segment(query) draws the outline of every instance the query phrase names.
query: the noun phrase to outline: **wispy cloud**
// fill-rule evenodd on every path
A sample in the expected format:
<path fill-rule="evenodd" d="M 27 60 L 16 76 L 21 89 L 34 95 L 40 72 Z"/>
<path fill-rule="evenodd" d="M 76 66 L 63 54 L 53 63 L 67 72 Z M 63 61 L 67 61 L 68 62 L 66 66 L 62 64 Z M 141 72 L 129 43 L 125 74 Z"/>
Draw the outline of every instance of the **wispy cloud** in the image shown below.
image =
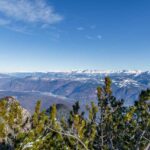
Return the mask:
<path fill-rule="evenodd" d="M 54 24 L 59 22 L 64 19 L 63 18 L 62 16 L 55 12 L 54 8 L 46 3 L 46 0 L 0 0 L 0 12 L 4 19 L 0 18 L 0 25 L 7 25 L 12 24 L 18 22 L 25 23 L 38 24 L 42 26 L 45 25 L 45 26 L 48 25 Z"/>
<path fill-rule="evenodd" d="M 102 38 L 102 36 L 101 35 L 97 35 L 97 37 L 100 41 Z"/>
<path fill-rule="evenodd" d="M 93 40 L 95 38 L 89 35 L 87 35 L 86 38 L 90 40 Z"/>
<path fill-rule="evenodd" d="M 82 31 L 86 28 L 82 27 L 77 27 L 78 32 L 79 31 Z"/>
<path fill-rule="evenodd" d="M 95 36 L 87 35 L 86 34 L 86 38 L 89 40 L 101 40 L 102 38 L 102 36 L 100 35 Z"/>
<path fill-rule="evenodd" d="M 28 30 L 25 26 L 17 26 L 13 25 L 15 26 L 7 26 L 6 28 L 12 31 L 18 32 L 24 34 L 28 35 L 32 35 L 32 32 Z"/>

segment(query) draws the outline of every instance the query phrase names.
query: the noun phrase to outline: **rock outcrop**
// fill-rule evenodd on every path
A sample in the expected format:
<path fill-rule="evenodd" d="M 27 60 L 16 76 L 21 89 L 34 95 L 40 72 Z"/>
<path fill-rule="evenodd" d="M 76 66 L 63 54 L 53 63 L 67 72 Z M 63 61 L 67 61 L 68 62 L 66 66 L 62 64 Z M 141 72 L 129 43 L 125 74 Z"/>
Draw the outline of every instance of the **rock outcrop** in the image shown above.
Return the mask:
<path fill-rule="evenodd" d="M 25 109 L 21 107 L 18 101 L 13 97 L 9 97 L 11 96 L 0 99 L 0 125 L 1 129 L 0 134 L 0 149 L 13 149 L 14 144 L 14 140 L 15 140 L 19 133 L 29 131 L 31 127 L 31 123 L 30 122 L 31 116 L 29 112 Z"/>

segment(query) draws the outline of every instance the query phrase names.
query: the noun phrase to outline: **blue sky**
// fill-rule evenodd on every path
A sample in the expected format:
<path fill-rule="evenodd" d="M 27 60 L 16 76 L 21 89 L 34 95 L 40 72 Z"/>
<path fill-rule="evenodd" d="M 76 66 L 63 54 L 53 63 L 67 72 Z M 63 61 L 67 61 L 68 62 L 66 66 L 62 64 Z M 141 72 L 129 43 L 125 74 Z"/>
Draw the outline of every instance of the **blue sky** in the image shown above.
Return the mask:
<path fill-rule="evenodd" d="M 3 72 L 30 71 L 56 71 L 92 69 L 105 70 L 120 70 L 125 69 L 150 70 L 150 0 L 74 0 L 76 1 L 68 0 L 1 0 L 0 3 L 0 71 Z"/>

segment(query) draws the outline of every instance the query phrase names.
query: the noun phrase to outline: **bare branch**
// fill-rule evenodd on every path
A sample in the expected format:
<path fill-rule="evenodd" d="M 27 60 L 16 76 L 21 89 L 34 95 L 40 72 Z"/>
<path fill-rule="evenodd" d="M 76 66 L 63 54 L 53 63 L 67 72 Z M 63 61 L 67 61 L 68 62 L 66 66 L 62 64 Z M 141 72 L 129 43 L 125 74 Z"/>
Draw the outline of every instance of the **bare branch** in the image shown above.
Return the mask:
<path fill-rule="evenodd" d="M 67 136 L 71 137 L 77 140 L 78 142 L 79 140 L 79 143 L 86 149 L 84 150 L 89 150 L 83 142 L 76 136 L 68 133 L 64 133 L 60 131 L 58 131 L 49 127 L 48 129 L 56 133 Z"/>

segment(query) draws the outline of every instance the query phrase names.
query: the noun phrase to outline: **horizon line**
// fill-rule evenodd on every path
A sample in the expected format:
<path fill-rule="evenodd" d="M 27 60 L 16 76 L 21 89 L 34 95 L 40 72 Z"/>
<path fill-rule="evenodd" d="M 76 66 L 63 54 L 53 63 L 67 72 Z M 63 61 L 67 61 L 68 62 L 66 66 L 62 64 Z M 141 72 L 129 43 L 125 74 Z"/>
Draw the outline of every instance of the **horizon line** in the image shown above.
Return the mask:
<path fill-rule="evenodd" d="M 22 71 L 24 70 L 18 71 L 0 71 L 1 74 L 8 74 L 23 73 L 137 73 L 150 72 L 150 70 L 130 69 L 129 70 L 127 69 L 113 70 L 109 69 L 111 70 L 106 70 L 90 69 L 82 69 L 84 70 L 80 69 L 78 70 L 72 69 L 74 70 L 55 70 L 41 71 L 43 70 L 39 71 L 34 71 L 28 70 L 28 71 L 26 70 Z"/>

